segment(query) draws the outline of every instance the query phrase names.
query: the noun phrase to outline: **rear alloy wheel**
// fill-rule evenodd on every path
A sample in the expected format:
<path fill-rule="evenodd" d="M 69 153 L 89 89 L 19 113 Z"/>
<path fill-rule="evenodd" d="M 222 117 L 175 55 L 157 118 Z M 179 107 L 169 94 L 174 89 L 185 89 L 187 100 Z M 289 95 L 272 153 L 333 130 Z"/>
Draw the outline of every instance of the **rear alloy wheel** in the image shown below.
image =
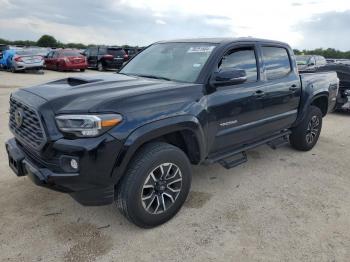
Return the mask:
<path fill-rule="evenodd" d="M 309 111 L 306 116 L 303 120 L 297 127 L 292 130 L 292 134 L 290 136 L 290 143 L 296 150 L 306 151 L 310 150 L 314 147 L 317 142 L 321 132 L 322 124 L 322 113 L 319 108 L 311 105 Z"/>
<path fill-rule="evenodd" d="M 312 117 L 308 124 L 306 138 L 306 142 L 309 144 L 313 144 L 314 140 L 316 140 L 320 132 L 320 120 L 316 115 Z"/>
<path fill-rule="evenodd" d="M 118 185 L 117 192 L 117 206 L 123 215 L 131 222 L 140 227 L 147 228 L 155 227 L 168 221 L 178 212 L 185 201 L 189 192 L 191 183 L 191 168 L 190 163 L 185 153 L 180 149 L 172 145 L 161 142 L 154 142 L 144 145 L 132 160 L 122 180 Z"/>

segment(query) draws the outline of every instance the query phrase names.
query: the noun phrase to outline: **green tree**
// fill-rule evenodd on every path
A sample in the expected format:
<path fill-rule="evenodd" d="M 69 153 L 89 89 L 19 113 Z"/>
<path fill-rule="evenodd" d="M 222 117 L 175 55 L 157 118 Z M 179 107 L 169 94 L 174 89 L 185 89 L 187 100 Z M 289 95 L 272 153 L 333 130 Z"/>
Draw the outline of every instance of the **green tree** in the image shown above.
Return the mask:
<path fill-rule="evenodd" d="M 57 47 L 59 43 L 58 42 L 53 36 L 48 35 L 44 35 L 40 37 L 37 42 L 37 45 L 41 47 Z"/>

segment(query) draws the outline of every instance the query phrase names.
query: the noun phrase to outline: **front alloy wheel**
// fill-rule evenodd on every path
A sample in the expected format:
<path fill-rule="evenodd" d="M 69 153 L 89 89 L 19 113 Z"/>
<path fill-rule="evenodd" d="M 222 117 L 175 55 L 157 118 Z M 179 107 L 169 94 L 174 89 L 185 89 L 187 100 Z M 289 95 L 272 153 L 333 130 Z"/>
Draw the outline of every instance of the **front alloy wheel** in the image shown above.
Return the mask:
<path fill-rule="evenodd" d="M 146 179 L 142 189 L 141 197 L 143 206 L 146 211 L 151 214 L 159 214 L 164 212 L 174 204 L 181 190 L 182 184 L 182 174 L 180 168 L 176 165 L 172 163 L 163 163 L 152 170 Z"/>
<path fill-rule="evenodd" d="M 191 168 L 189 160 L 184 152 L 177 147 L 163 142 L 152 142 L 145 145 L 139 150 L 135 157 L 130 161 L 130 165 L 123 178 L 117 188 L 117 206 L 124 216 L 130 221 L 140 227 L 148 228 L 157 226 L 168 221 L 178 212 L 185 201 L 189 192 L 191 183 Z"/>

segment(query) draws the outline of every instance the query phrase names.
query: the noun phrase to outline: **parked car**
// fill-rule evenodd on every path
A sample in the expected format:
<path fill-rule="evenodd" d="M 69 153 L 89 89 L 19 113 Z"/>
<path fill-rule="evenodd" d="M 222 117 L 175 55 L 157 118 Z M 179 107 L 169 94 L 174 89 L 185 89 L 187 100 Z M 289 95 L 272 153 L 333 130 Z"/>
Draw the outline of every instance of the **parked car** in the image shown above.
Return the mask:
<path fill-rule="evenodd" d="M 349 102 L 350 92 L 350 64 L 347 64 L 346 59 L 339 59 L 332 63 L 324 63 L 325 58 L 321 56 L 307 55 L 309 56 L 296 56 L 296 61 L 297 59 L 299 71 L 304 73 L 327 72 L 332 72 L 332 71 L 336 72 L 338 77 L 340 81 L 339 86 L 339 92 L 337 96 L 337 101 L 335 106 L 335 110 L 340 110 L 344 108 L 342 107 Z"/>
<path fill-rule="evenodd" d="M 86 57 L 79 52 L 78 50 L 66 49 L 57 49 L 49 52 L 49 53 L 45 58 L 45 65 L 47 69 L 58 70 L 58 71 L 71 70 L 76 70 L 85 71 L 88 65 L 87 62 Z"/>
<path fill-rule="evenodd" d="M 97 69 L 101 71 L 108 69 L 120 69 L 122 66 L 124 62 L 128 60 L 128 56 L 126 52 L 120 47 L 108 46 L 98 46 L 94 47 L 90 47 L 86 49 L 85 54 L 86 57 L 88 62 L 88 67 Z"/>
<path fill-rule="evenodd" d="M 4 51 L 8 49 L 8 45 L 4 44 L 0 44 L 0 59 L 2 59 L 3 53 Z"/>
<path fill-rule="evenodd" d="M 250 38 L 224 39 L 216 38 L 180 40 L 155 43 L 136 56 L 117 74 L 100 75 L 95 77 L 72 77 L 14 91 L 10 98 L 9 125 L 14 137 L 6 142 L 9 164 L 17 176 L 29 176 L 36 184 L 59 191 L 66 192 L 83 205 L 96 205 L 109 204 L 116 200 L 116 205 L 130 221 L 141 227 L 154 227 L 167 221 L 177 213 L 185 201 L 191 186 L 191 165 L 219 163 L 228 169 L 247 161 L 245 151 L 266 143 L 274 148 L 289 141 L 295 149 L 303 151 L 311 150 L 317 142 L 322 128 L 322 118 L 333 108 L 338 89 L 338 79 L 335 72 L 312 73 L 299 75 L 292 49 L 286 43 Z"/>
<path fill-rule="evenodd" d="M 10 59 L 9 68 L 12 72 L 16 72 L 28 70 L 42 70 L 44 65 L 44 58 L 40 55 L 38 55 L 36 50 L 28 49 L 25 49 L 21 50 L 16 50 Z"/>
<path fill-rule="evenodd" d="M 131 59 L 132 58 L 139 53 L 139 49 L 137 48 L 124 48 L 124 50 L 127 54 L 128 55 L 128 59 L 127 60 Z"/>

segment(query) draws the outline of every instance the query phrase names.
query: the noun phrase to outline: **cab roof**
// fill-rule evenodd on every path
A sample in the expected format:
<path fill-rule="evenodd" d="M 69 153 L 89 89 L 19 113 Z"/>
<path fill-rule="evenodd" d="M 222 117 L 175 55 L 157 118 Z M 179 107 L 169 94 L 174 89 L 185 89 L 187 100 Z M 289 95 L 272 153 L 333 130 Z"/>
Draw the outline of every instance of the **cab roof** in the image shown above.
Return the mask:
<path fill-rule="evenodd" d="M 223 44 L 227 44 L 233 42 L 265 42 L 278 44 L 287 45 L 286 43 L 278 41 L 272 40 L 264 39 L 249 37 L 228 38 L 222 38 L 198 38 L 182 39 L 178 39 L 162 41 L 156 42 L 159 43 L 166 43 L 170 42 L 177 43 L 175 42 L 182 43 L 180 42 L 191 43 L 204 43 Z"/>

